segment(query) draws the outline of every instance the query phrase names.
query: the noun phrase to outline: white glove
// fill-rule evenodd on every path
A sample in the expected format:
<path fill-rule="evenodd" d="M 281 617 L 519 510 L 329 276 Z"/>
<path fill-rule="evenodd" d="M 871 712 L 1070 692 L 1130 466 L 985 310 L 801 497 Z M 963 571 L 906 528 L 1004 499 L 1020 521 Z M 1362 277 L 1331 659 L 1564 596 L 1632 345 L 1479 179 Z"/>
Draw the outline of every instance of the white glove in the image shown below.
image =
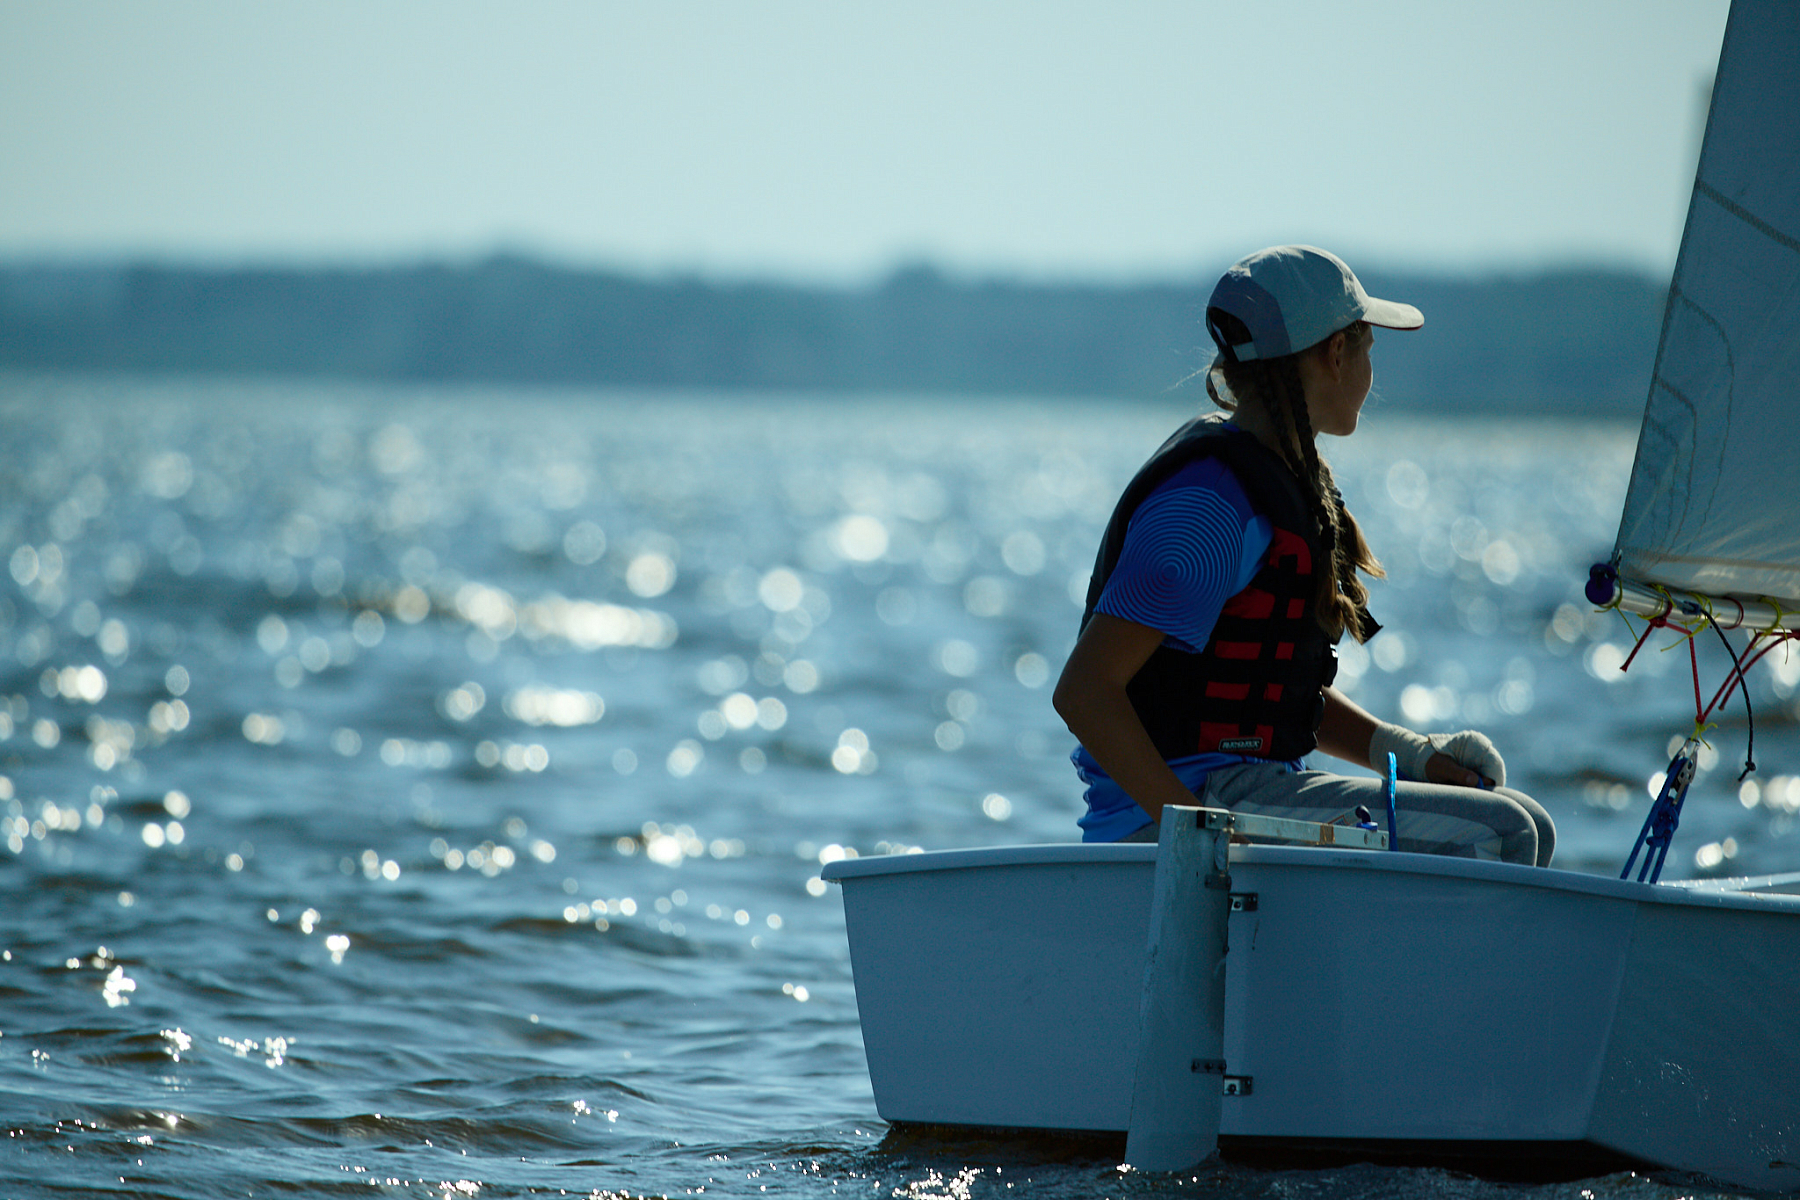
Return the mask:
<path fill-rule="evenodd" d="M 1476 772 L 1498 787 L 1505 784 L 1505 766 L 1502 757 L 1489 739 L 1480 732 L 1468 730 L 1447 734 L 1422 735 L 1394 724 L 1379 723 L 1370 740 L 1369 761 L 1378 772 L 1385 774 L 1387 757 L 1390 752 L 1395 755 L 1398 769 L 1404 776 L 1417 781 L 1427 781 L 1426 764 L 1435 753 L 1443 753 L 1462 766 Z"/>

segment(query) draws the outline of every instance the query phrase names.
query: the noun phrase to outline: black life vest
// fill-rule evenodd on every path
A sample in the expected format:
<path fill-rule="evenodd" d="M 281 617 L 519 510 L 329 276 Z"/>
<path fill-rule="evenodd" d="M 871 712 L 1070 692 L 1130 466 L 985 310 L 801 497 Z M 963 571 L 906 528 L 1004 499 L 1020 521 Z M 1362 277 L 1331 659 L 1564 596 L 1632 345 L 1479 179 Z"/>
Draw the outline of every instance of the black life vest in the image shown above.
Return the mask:
<path fill-rule="evenodd" d="M 1084 629 L 1119 558 L 1131 516 L 1154 489 L 1187 464 L 1206 457 L 1217 458 L 1232 471 L 1256 512 L 1271 520 L 1274 534 L 1264 562 L 1248 586 L 1226 602 L 1206 645 L 1198 654 L 1160 644 L 1129 684 L 1126 691 L 1140 720 L 1165 760 L 1213 751 L 1283 761 L 1301 758 L 1315 749 L 1324 706 L 1322 691 L 1337 675 L 1334 641 L 1315 619 L 1315 569 L 1327 569 L 1311 503 L 1285 462 L 1254 436 L 1227 426 L 1221 416 L 1203 416 L 1183 425 L 1144 465 L 1125 490 L 1110 519 L 1090 582 L 1082 624 Z M 1360 615 L 1365 633 L 1378 628 L 1365 610 Z"/>

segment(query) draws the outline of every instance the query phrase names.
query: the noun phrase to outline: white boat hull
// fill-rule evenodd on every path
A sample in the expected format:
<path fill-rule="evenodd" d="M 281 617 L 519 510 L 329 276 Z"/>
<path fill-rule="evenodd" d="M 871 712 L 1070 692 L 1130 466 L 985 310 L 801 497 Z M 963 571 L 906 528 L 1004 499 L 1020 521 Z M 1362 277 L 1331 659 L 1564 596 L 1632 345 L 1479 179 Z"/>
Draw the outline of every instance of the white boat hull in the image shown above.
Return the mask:
<path fill-rule="evenodd" d="M 1255 908 L 1230 917 L 1225 1030 L 1226 1075 L 1242 1082 L 1226 1099 L 1219 1132 L 1226 1151 L 1279 1147 L 1392 1157 L 1519 1163 L 1520 1171 L 1645 1163 L 1697 1171 L 1740 1185 L 1787 1191 L 1800 1182 L 1800 897 L 1725 885 L 1659 888 L 1555 871 L 1426 856 L 1275 846 L 1233 846 L 1231 892 L 1255 896 Z M 1156 847 L 1055 845 L 853 860 L 832 864 L 826 875 L 842 883 L 858 1001 L 877 1110 L 890 1123 L 1123 1133 L 1130 1117 Z"/>

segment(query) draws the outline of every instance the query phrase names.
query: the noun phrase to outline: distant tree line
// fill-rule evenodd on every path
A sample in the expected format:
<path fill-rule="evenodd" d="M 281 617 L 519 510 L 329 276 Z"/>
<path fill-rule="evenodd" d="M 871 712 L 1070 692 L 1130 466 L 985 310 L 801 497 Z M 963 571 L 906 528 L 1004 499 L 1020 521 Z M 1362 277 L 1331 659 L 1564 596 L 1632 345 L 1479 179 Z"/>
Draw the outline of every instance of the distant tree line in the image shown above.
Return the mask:
<path fill-rule="evenodd" d="M 1211 281 L 1114 286 L 955 279 L 921 265 L 861 289 L 633 277 L 502 256 L 475 264 L 346 269 L 36 264 L 0 266 L 0 367 L 146 373 L 232 373 L 328 376 L 366 380 L 515 382 L 534 384 L 1142 396 L 1162 394 L 1211 360 L 1201 318 Z M 1516 409 L 1627 413 L 1643 405 L 1662 312 L 1665 285 L 1629 271 L 1592 269 L 1476 279 L 1367 274 L 1370 291 L 1415 303 L 1427 313 L 1426 330 L 1377 340 L 1377 385 L 1390 402 L 1438 410 Z"/>

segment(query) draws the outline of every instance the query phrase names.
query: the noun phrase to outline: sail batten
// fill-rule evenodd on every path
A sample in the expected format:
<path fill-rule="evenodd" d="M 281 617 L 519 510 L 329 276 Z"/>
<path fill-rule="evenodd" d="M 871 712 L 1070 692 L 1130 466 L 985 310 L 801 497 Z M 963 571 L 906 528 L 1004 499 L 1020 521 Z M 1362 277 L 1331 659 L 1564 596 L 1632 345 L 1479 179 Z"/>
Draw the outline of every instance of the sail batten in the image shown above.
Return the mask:
<path fill-rule="evenodd" d="M 1675 274 L 1673 278 L 1635 462 L 1612 561 L 1622 579 L 1716 596 L 1772 597 L 1780 607 L 1800 607 L 1800 519 L 1795 515 L 1796 451 L 1800 449 L 1800 69 L 1800 4 L 1792 0 L 1735 0 L 1725 35 L 1706 134 Z"/>

